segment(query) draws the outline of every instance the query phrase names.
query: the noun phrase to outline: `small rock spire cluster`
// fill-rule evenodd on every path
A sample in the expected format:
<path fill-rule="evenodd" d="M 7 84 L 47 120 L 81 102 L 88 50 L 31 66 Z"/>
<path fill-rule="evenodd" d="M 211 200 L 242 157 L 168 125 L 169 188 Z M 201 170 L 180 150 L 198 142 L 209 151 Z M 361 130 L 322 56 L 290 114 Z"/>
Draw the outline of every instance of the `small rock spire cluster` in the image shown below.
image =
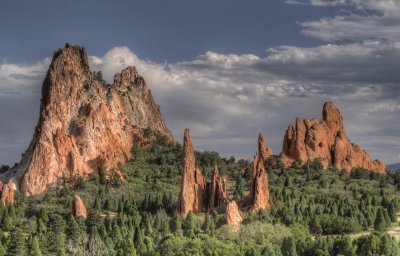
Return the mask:
<path fill-rule="evenodd" d="M 342 115 L 336 106 L 331 102 L 326 102 L 323 107 L 322 115 L 324 119 L 320 120 L 315 118 L 307 119 L 296 118 L 295 128 L 289 124 L 284 137 L 282 151 L 280 158 L 285 166 L 288 167 L 295 161 L 303 163 L 320 158 L 325 169 L 332 165 L 339 169 L 344 169 L 349 171 L 353 168 L 359 167 L 385 174 L 386 170 L 384 163 L 379 160 L 372 160 L 368 153 L 362 149 L 357 145 L 353 145 L 349 140 L 345 129 Z"/>
<path fill-rule="evenodd" d="M 227 203 L 226 194 L 226 189 L 225 180 L 219 176 L 218 169 L 216 165 L 213 172 L 212 181 L 206 181 L 201 170 L 196 167 L 195 160 L 195 156 L 192 142 L 189 129 L 185 129 L 184 135 L 182 161 L 183 169 L 179 207 L 179 212 L 186 216 L 190 212 L 212 211 L 214 208 L 225 205 Z"/>
<path fill-rule="evenodd" d="M 219 176 L 218 167 L 214 167 L 213 175 L 211 181 L 206 181 L 200 170 L 196 168 L 194 151 L 189 129 L 185 129 L 184 135 L 182 161 L 183 159 L 183 171 L 181 189 L 179 204 L 179 212 L 185 216 L 191 211 L 196 212 L 207 211 L 212 212 L 215 207 L 226 206 L 226 214 L 227 224 L 234 225 L 241 223 L 242 219 L 236 202 L 227 200 L 225 180 Z M 267 158 L 272 155 L 272 150 L 265 146 L 265 137 L 260 132 L 258 142 L 258 152 L 255 156 L 253 164 L 253 175 L 251 195 L 251 204 L 248 208 L 249 211 L 255 212 L 261 209 L 267 209 L 269 206 L 269 194 L 268 175 L 264 168 L 264 163 Z"/>

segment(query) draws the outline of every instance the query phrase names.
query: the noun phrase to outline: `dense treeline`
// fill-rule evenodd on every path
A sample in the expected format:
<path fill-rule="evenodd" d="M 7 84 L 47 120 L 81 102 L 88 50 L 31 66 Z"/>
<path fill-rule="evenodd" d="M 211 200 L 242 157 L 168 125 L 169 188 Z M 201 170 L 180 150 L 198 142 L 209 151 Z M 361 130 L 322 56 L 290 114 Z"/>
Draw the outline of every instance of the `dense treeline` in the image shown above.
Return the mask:
<path fill-rule="evenodd" d="M 133 159 L 120 167 L 124 179 L 115 171 L 100 170 L 86 180 L 80 178 L 62 180 L 53 190 L 42 195 L 28 198 L 17 193 L 15 206 L 0 207 L 0 255 L 197 255 L 268 255 L 289 256 L 302 255 L 306 256 L 339 255 L 400 255 L 399 245 L 396 239 L 384 232 L 389 228 L 397 225 L 397 214 L 399 207 L 400 172 L 386 176 L 359 169 L 353 170 L 350 174 L 333 168 L 324 171 L 319 160 L 302 165 L 296 162 L 291 168 L 285 169 L 276 157 L 270 157 L 265 164 L 269 174 L 271 203 L 271 209 L 252 214 L 243 212 L 244 222 L 239 226 L 226 226 L 223 209 L 217 209 L 212 213 L 189 213 L 186 219 L 176 213 L 181 177 L 181 145 L 168 143 L 162 136 L 156 135 L 157 141 L 146 149 L 133 148 Z M 197 164 L 209 179 L 214 164 L 218 164 L 221 175 L 227 179 L 228 198 L 238 200 L 240 206 L 246 205 L 250 187 L 251 165 L 250 161 L 221 158 L 217 152 L 196 152 Z M 76 218 L 71 214 L 72 201 L 75 194 L 81 195 L 88 211 L 88 218 Z M 153 136 L 148 130 L 144 135 Z"/>

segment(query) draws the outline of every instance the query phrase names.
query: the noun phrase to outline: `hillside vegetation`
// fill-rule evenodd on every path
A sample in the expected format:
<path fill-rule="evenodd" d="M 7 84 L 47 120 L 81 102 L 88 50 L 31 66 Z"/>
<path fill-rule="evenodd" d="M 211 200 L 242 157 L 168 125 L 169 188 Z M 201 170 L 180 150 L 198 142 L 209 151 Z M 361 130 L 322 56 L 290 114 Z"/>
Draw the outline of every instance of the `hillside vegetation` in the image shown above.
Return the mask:
<path fill-rule="evenodd" d="M 399 244 L 395 237 L 384 232 L 397 224 L 397 213 L 399 209 L 400 173 L 382 175 L 357 168 L 350 173 L 334 169 L 324 170 L 319 160 L 304 165 L 296 164 L 286 170 L 276 157 L 271 157 L 264 163 L 269 174 L 271 206 L 268 211 L 261 210 L 257 213 L 242 213 L 243 224 L 239 226 L 226 226 L 223 208 L 210 213 L 188 214 L 185 219 L 176 213 L 181 181 L 181 145 L 169 143 L 163 136 L 157 136 L 156 142 L 146 149 L 132 148 L 134 159 L 120 166 L 124 179 L 111 170 L 101 170 L 86 179 L 72 178 L 62 180 L 50 191 L 37 196 L 27 197 L 17 193 L 15 205 L 3 207 L 0 203 L 0 255 L 247 255 L 305 256 L 340 255 L 400 255 Z M 196 152 L 197 165 L 202 169 L 205 176 L 209 179 L 213 168 L 217 163 L 221 174 L 227 181 L 229 199 L 236 199 L 243 210 L 246 206 L 251 180 L 251 165 L 250 161 L 221 158 L 217 152 Z M 76 194 L 81 197 L 88 211 L 88 218 L 75 218 L 71 211 L 73 199 Z"/>

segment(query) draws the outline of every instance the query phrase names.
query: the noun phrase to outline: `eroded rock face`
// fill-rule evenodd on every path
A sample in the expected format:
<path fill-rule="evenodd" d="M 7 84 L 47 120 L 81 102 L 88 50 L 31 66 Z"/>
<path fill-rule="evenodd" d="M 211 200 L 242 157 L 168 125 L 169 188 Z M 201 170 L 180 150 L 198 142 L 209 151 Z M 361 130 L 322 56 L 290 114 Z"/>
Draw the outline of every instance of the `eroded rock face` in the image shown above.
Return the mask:
<path fill-rule="evenodd" d="M 260 156 L 262 156 L 262 148 L 266 148 L 264 143 L 264 147 L 260 147 L 260 137 L 259 140 L 259 152 L 255 155 L 253 163 L 253 176 L 251 192 L 251 204 L 249 210 L 253 212 L 259 211 L 261 209 L 265 209 L 269 208 L 269 192 L 268 175 L 264 167 L 264 158 Z"/>
<path fill-rule="evenodd" d="M 215 166 L 213 172 L 212 180 L 209 184 L 209 188 L 207 192 L 208 200 L 208 209 L 211 213 L 212 212 L 214 208 L 224 205 L 226 205 L 227 201 L 226 190 L 226 185 L 225 181 L 221 176 L 220 178 L 218 168 L 219 167 Z"/>
<path fill-rule="evenodd" d="M 73 210 L 73 215 L 76 217 L 81 217 L 85 218 L 87 217 L 87 213 L 86 208 L 83 202 L 79 196 L 77 195 L 75 195 L 72 208 L 73 206 L 72 212 Z"/>
<path fill-rule="evenodd" d="M 26 195 L 32 195 L 40 193 L 46 190 L 54 184 L 62 177 L 85 176 L 91 173 L 97 168 L 104 168 L 109 169 L 116 168 L 119 162 L 124 163 L 131 157 L 131 150 L 134 143 L 143 144 L 143 128 L 149 128 L 154 131 L 158 131 L 169 139 L 173 139 L 163 120 L 160 109 L 156 104 L 146 83 L 133 66 L 129 67 L 115 75 L 113 84 L 107 85 L 95 78 L 90 69 L 85 48 L 66 45 L 66 47 L 55 52 L 42 88 L 42 97 L 40 111 L 40 117 L 33 138 L 20 163 L 16 169 L 17 175 L 12 177 L 3 177 L 3 180 L 12 179 Z"/>
<path fill-rule="evenodd" d="M 386 173 L 386 167 L 380 160 L 372 160 L 368 154 L 358 146 L 351 143 L 347 137 L 341 113 L 335 105 L 331 102 L 326 102 L 323 107 L 323 120 L 319 120 L 314 118 L 310 119 L 304 119 L 296 118 L 296 127 L 289 125 L 284 138 L 282 152 L 279 156 L 286 167 L 290 166 L 295 160 L 304 163 L 319 158 L 326 169 L 332 164 L 337 168 L 349 171 L 353 168 L 360 167 L 381 173 Z"/>
<path fill-rule="evenodd" d="M 4 186 L 3 187 L 2 193 L 1 196 L 1 200 L 4 206 L 5 205 L 7 204 L 14 205 L 15 197 L 15 187 L 14 183 L 10 181 Z"/>
<path fill-rule="evenodd" d="M 194 151 L 189 129 L 187 128 L 184 133 L 182 158 L 183 170 L 181 188 L 180 198 L 179 203 L 179 210 L 183 215 L 187 215 L 190 211 L 194 212 L 198 212 L 204 210 L 206 183 L 205 179 L 201 171 L 196 168 Z"/>
<path fill-rule="evenodd" d="M 227 224 L 230 225 L 237 225 L 241 224 L 242 220 L 236 201 L 232 201 L 227 204 L 226 211 L 226 216 Z"/>

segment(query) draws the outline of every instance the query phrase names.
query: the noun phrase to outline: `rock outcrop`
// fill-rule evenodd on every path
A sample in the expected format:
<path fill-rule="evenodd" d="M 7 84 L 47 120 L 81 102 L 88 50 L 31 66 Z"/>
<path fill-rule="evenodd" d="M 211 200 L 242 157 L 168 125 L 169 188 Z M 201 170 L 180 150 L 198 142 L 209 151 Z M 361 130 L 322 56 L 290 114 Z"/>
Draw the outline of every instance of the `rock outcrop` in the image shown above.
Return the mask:
<path fill-rule="evenodd" d="M 208 207 L 208 211 L 212 212 L 214 208 L 224 205 L 226 205 L 227 201 L 226 190 L 226 185 L 225 181 L 221 176 L 220 178 L 218 168 L 219 167 L 215 166 L 213 171 L 212 180 L 211 182 L 207 184 L 209 189 L 207 191 L 208 201 L 207 205 Z"/>
<path fill-rule="evenodd" d="M 147 84 L 134 67 L 129 67 L 114 76 L 114 82 L 110 85 L 106 84 L 91 72 L 89 67 L 88 58 L 84 48 L 68 45 L 64 48 L 55 52 L 42 88 L 42 95 L 39 120 L 29 147 L 24 154 L 12 177 L 4 176 L 3 180 L 11 180 L 18 185 L 22 193 L 29 195 L 37 194 L 46 190 L 54 184 L 62 177 L 85 176 L 100 168 L 112 169 L 117 167 L 118 163 L 125 163 L 131 156 L 131 149 L 134 144 L 145 145 L 143 129 L 147 128 L 165 135 L 168 139 L 173 140 L 171 133 L 167 128 L 162 117 L 159 106 L 155 102 Z"/>
<path fill-rule="evenodd" d="M 85 218 L 87 217 L 87 213 L 86 208 L 83 202 L 79 196 L 77 195 L 75 195 L 72 207 L 72 211 L 74 216 L 77 217 L 81 217 Z"/>
<path fill-rule="evenodd" d="M 258 146 L 259 152 L 255 155 L 253 163 L 253 176 L 251 192 L 250 197 L 251 195 L 251 204 L 249 208 L 249 211 L 255 212 L 261 209 L 265 209 L 269 208 L 270 203 L 269 202 L 269 186 L 268 175 L 264 168 L 265 154 L 263 158 L 263 153 L 262 151 L 265 147 L 264 139 L 261 133 L 258 141 L 259 142 Z"/>
<path fill-rule="evenodd" d="M 289 166 L 295 161 L 303 163 L 319 158 L 325 168 L 332 165 L 339 169 L 344 169 L 349 171 L 353 168 L 360 167 L 381 173 L 386 173 L 386 167 L 380 160 L 372 160 L 368 154 L 358 146 L 351 143 L 347 137 L 342 116 L 337 107 L 331 102 L 326 102 L 323 107 L 323 120 L 319 120 L 314 118 L 310 119 L 304 119 L 296 118 L 296 126 L 289 125 L 284 138 L 282 151 L 280 157 L 285 166 Z"/>
<path fill-rule="evenodd" d="M 226 211 L 226 220 L 228 225 L 237 225 L 241 224 L 242 220 L 236 201 L 232 201 L 227 204 Z"/>
<path fill-rule="evenodd" d="M 196 167 L 194 151 L 189 129 L 187 127 L 184 133 L 182 158 L 183 170 L 181 188 L 178 211 L 185 216 L 191 211 L 195 213 L 208 210 L 211 211 L 215 208 L 220 206 L 226 204 L 226 188 L 225 181 L 219 176 L 217 167 L 214 168 L 212 181 L 206 181 L 201 170 Z"/>
<path fill-rule="evenodd" d="M 14 183 L 10 181 L 5 185 L 3 187 L 1 195 L 1 200 L 4 206 L 5 205 L 7 204 L 14 205 L 15 197 L 15 185 Z"/>

